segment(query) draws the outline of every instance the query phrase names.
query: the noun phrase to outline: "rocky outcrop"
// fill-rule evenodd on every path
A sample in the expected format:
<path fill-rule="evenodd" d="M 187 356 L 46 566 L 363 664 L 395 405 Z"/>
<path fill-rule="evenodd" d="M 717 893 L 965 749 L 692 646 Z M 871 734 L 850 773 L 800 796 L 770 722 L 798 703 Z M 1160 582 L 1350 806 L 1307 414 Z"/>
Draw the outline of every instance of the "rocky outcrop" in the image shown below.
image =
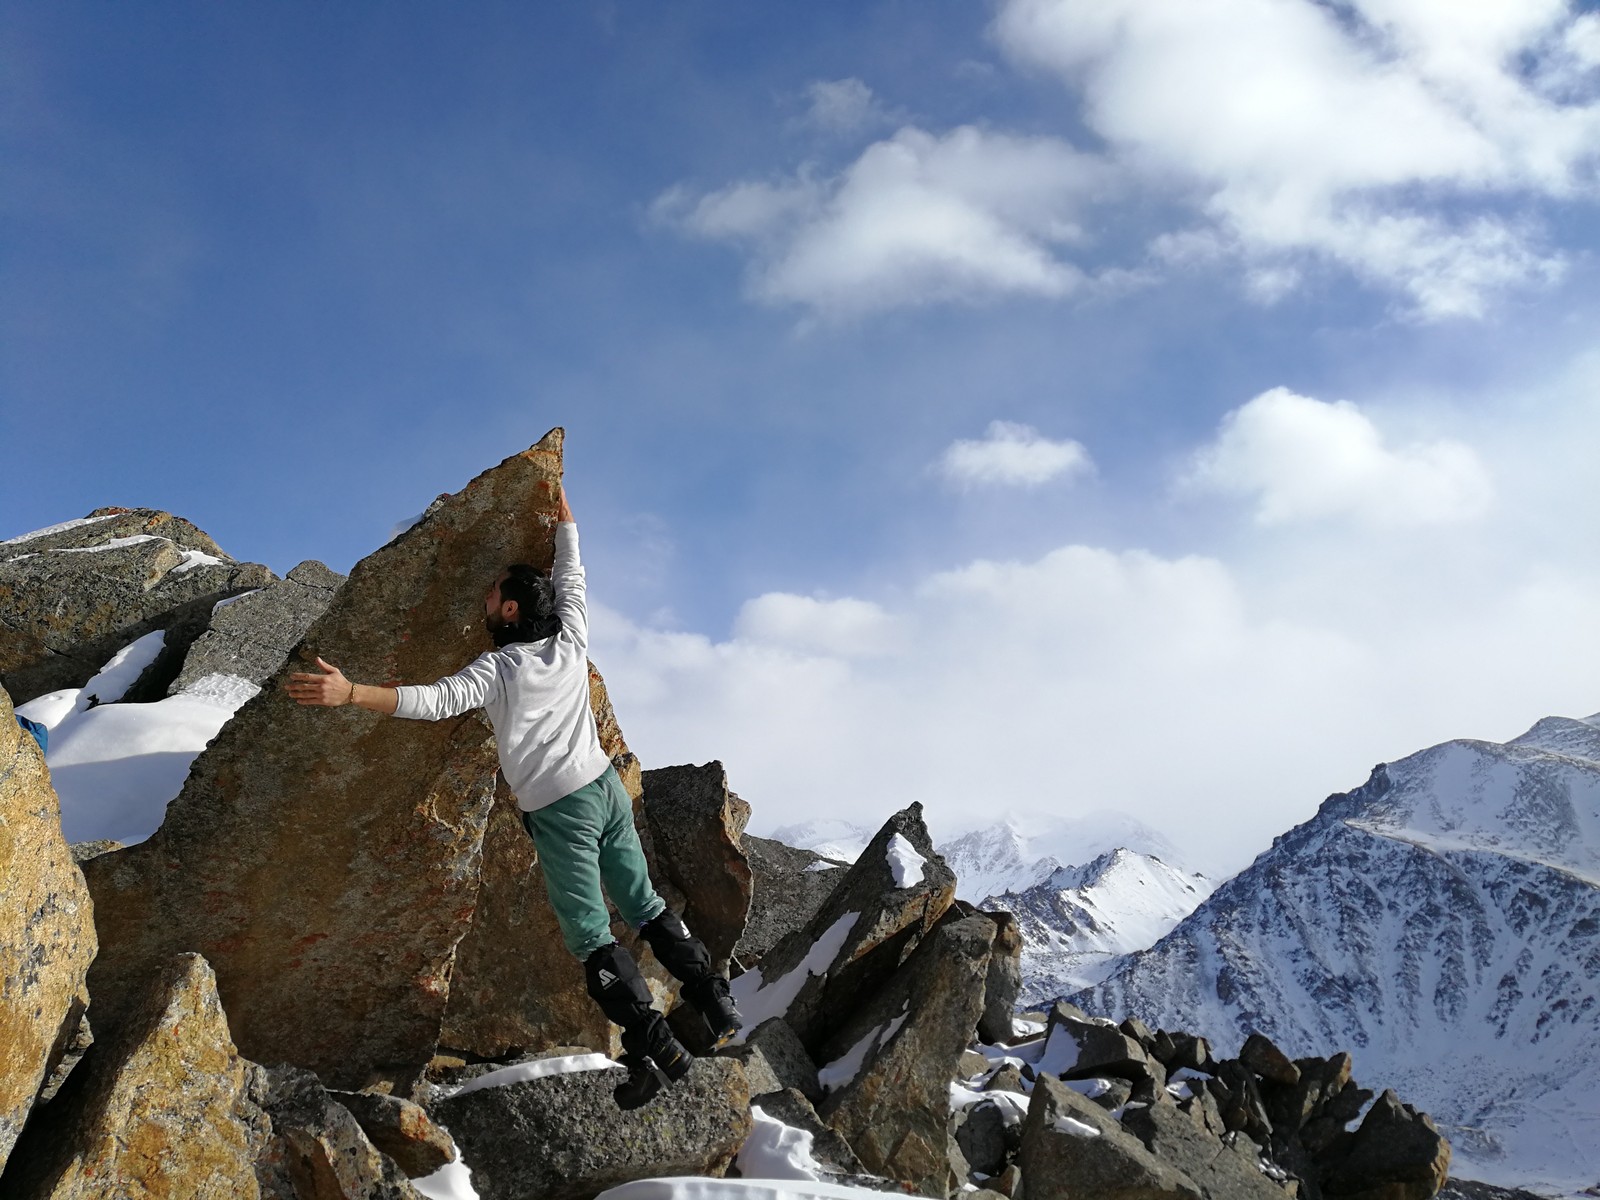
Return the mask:
<path fill-rule="evenodd" d="M 271 1136 L 270 1124 L 250 1094 L 252 1066 L 236 1053 L 209 967 L 198 955 L 182 955 L 162 965 L 132 1003 L 116 1031 L 97 1042 L 57 1098 L 35 1115 L 2 1182 L 4 1194 L 17 1200 L 95 1200 L 108 1196 L 181 1196 L 204 1200 L 227 1200 L 258 1195 L 255 1165 Z"/>
<path fill-rule="evenodd" d="M 556 430 L 534 448 L 512 457 L 433 505 L 423 521 L 359 563 L 288 663 L 199 756 L 158 832 L 142 843 L 83 864 L 97 905 L 102 948 L 89 982 L 97 1004 L 118 1013 L 151 967 L 175 951 L 198 950 L 212 963 L 240 1050 L 255 1060 L 307 1066 L 335 1086 L 355 1087 L 416 1074 L 433 1054 L 442 1021 L 456 944 L 467 929 L 477 897 L 479 859 L 497 765 L 490 732 L 479 714 L 434 723 L 397 721 L 352 708 L 318 709 L 298 707 L 281 686 L 285 674 L 319 654 L 364 683 L 427 682 L 454 671 L 489 645 L 482 624 L 481 589 L 507 561 L 550 562 L 561 464 L 561 433 Z"/>
<path fill-rule="evenodd" d="M 954 898 L 955 878 L 934 850 L 922 819 L 921 804 L 913 804 L 890 818 L 806 925 L 786 937 L 763 958 L 760 968 L 736 979 L 734 992 L 748 1021 L 758 1024 L 779 995 L 784 998 L 783 1015 L 814 1055 L 847 1018 L 885 983 L 947 911 Z"/>
<path fill-rule="evenodd" d="M 849 864 L 779 842 L 746 834 L 742 842 L 752 873 L 752 895 L 747 921 L 734 953 L 745 968 L 756 966 L 782 938 L 810 922 L 846 873 Z"/>
<path fill-rule="evenodd" d="M 334 1092 L 330 1097 L 350 1113 L 373 1146 L 393 1160 L 408 1177 L 414 1178 L 431 1174 L 456 1159 L 456 1151 L 451 1137 L 427 1115 L 426 1110 L 417 1104 L 397 1096 L 368 1092 Z"/>
<path fill-rule="evenodd" d="M 0 877 L 5 880 L 0 906 L 0 1118 L 0 1170 L 4 1165 L 39 1094 L 60 1085 L 56 1075 L 71 1056 L 82 1053 L 87 1041 L 85 978 L 97 946 L 90 895 L 61 831 L 59 807 L 39 746 L 17 726 L 9 696 L 0 688 Z"/>
<path fill-rule="evenodd" d="M 741 840 L 751 807 L 730 791 L 722 763 L 714 762 L 701 766 L 669 767 L 643 772 L 644 809 L 652 834 L 658 864 L 686 899 L 682 917 L 707 948 L 719 970 L 724 971 L 743 931 L 751 907 L 752 871 Z"/>
<path fill-rule="evenodd" d="M 1099 1107 L 1048 1075 L 1043 1075 L 1034 1086 L 1018 1157 L 1021 1176 L 1021 1200 L 1187 1200 L 1201 1200 L 1202 1192 L 1193 1181 L 1149 1152 L 1144 1145 Z"/>
<path fill-rule="evenodd" d="M 167 690 L 173 695 L 193 687 L 212 675 L 232 676 L 261 686 L 280 668 L 311 625 L 326 609 L 344 578 L 319 562 L 308 560 L 294 567 L 285 578 L 218 605 L 211 614 L 208 629 L 189 646 L 180 671 Z"/>
<path fill-rule="evenodd" d="M 750 1099 L 742 1067 L 729 1059 L 699 1059 L 685 1078 L 640 1110 L 618 1111 L 611 1092 L 624 1075 L 619 1069 L 581 1071 L 461 1092 L 430 1104 L 431 1114 L 449 1130 L 471 1168 L 473 1184 L 482 1200 L 515 1200 L 534 1195 L 550 1200 L 588 1200 L 604 1190 L 635 1179 L 675 1175 L 724 1175 L 751 1128 Z"/>
<path fill-rule="evenodd" d="M 1331 1200 L 1424 1200 L 1435 1195 L 1448 1176 L 1451 1148 L 1428 1117 L 1402 1102 L 1388 1089 L 1375 1102 L 1352 1137 L 1324 1169 L 1321 1180 L 1323 1195 Z"/>
<path fill-rule="evenodd" d="M 992 1044 L 1008 1040 L 1013 1036 L 1013 1018 L 1022 983 L 1021 959 L 1023 948 L 1022 934 L 1016 918 L 1008 912 L 988 912 L 982 914 L 994 924 L 994 935 L 986 981 L 984 1010 L 978 1025 L 978 1035 L 984 1041 Z"/>
<path fill-rule="evenodd" d="M 263 1200 L 423 1200 L 398 1163 L 374 1145 L 352 1113 L 328 1094 L 311 1072 L 287 1066 L 264 1070 L 255 1067 L 252 1095 L 267 1118 L 271 1132 L 254 1165 Z"/>
<path fill-rule="evenodd" d="M 0 544 L 0 680 L 18 704 L 58 689 L 81 686 L 122 646 L 157 629 L 168 631 L 163 655 L 150 669 L 170 679 L 188 646 L 205 628 L 215 603 L 239 592 L 271 583 L 275 577 L 264 565 L 235 563 L 211 538 L 185 520 L 153 509 L 100 509 L 83 520 Z"/>
<path fill-rule="evenodd" d="M 983 1009 L 983 990 L 994 933 L 992 923 L 981 916 L 943 925 L 922 941 L 905 965 L 831 1036 L 823 1053 L 822 1083 L 831 1090 L 819 1111 L 828 1124 L 844 1136 L 870 1171 L 911 1184 L 922 1195 L 944 1197 L 952 1184 L 948 1151 L 949 1086 Z"/>

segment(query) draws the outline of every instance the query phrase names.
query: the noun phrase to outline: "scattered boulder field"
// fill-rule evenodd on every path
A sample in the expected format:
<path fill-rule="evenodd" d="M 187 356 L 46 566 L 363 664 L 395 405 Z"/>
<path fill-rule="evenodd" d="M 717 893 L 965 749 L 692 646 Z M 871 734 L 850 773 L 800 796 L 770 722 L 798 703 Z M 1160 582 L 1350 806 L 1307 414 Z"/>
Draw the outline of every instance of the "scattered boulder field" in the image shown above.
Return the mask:
<path fill-rule="evenodd" d="M 317 653 L 374 682 L 438 678 L 488 647 L 474 610 L 483 584 L 504 561 L 550 562 L 563 440 L 558 429 L 449 496 L 343 578 L 312 562 L 277 580 L 263 567 L 235 562 L 188 522 L 156 511 L 111 509 L 0 545 L 0 953 L 0 1195 L 18 1200 L 118 1197 L 587 1199 L 646 1178 L 788 1179 L 787 1189 L 1043 1200 L 1126 1198 L 1425 1200 L 1447 1185 L 1451 1147 L 1423 1112 L 1358 1086 L 1349 1054 L 1291 1060 L 1260 1035 L 1222 1061 L 1199 1034 L 1095 1017 L 1066 1004 L 1018 1015 L 1022 943 L 1016 918 L 963 902 L 914 802 L 892 816 L 851 864 L 747 835 L 750 810 L 718 763 L 641 770 L 595 670 L 590 693 L 605 746 L 628 786 L 657 886 L 727 965 L 746 1024 L 731 1046 L 709 1053 L 702 1026 L 643 947 L 638 953 L 653 990 L 698 1058 L 688 1077 L 636 1112 L 614 1106 L 616 1032 L 598 1016 L 555 929 L 538 864 L 497 775 L 492 731 L 478 714 L 432 725 L 297 708 L 281 685 Z M 97 704 L 139 705 L 216 678 L 242 680 L 248 697 L 194 761 L 159 827 L 135 844 L 68 845 L 46 758 L 13 719 L 13 703 L 62 693 L 61 712 L 129 645 L 162 631 L 161 651 Z"/>

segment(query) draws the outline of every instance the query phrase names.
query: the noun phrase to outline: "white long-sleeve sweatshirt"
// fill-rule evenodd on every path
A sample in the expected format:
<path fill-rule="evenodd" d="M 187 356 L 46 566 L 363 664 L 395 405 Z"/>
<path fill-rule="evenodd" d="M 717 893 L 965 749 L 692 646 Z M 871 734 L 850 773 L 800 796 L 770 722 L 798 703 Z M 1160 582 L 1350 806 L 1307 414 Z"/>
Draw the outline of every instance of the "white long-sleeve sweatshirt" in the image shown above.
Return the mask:
<path fill-rule="evenodd" d="M 565 521 L 557 525 L 553 575 L 561 632 L 539 641 L 515 643 L 482 654 L 462 670 L 431 685 L 398 687 L 397 717 L 437 721 L 481 707 L 486 710 L 496 734 L 501 769 L 522 810 L 540 809 L 597 779 L 611 763 L 600 744 L 590 702 L 586 650 L 588 633 L 584 570 L 580 562 L 576 524 Z"/>

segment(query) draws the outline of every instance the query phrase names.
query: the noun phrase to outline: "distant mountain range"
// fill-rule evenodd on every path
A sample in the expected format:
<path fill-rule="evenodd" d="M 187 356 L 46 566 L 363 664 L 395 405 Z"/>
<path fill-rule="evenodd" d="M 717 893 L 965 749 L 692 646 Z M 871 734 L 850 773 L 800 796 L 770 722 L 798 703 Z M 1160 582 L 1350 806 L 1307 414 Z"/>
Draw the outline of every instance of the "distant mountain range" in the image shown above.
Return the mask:
<path fill-rule="evenodd" d="M 1092 1012 L 1113 1017 L 1135 1013 L 1153 1025 L 1193 1029 L 1213 1039 L 1220 1053 L 1234 1053 L 1247 1032 L 1259 1029 L 1292 1056 L 1349 1048 L 1365 1086 L 1392 1086 L 1433 1116 L 1453 1142 L 1460 1174 L 1496 1183 L 1578 1190 L 1600 1176 L 1600 865 L 1600 719 L 1599 715 L 1582 720 L 1547 718 L 1508 744 L 1454 740 L 1376 769 L 1360 789 L 1330 797 L 1312 819 L 1292 830 L 1149 949 L 1129 955 L 1104 980 L 1071 998 Z"/>
<path fill-rule="evenodd" d="M 1210 894 L 1215 884 L 1204 876 L 1175 866 L 1176 851 L 1160 834 L 1125 814 L 1101 813 L 1072 818 L 1008 816 L 992 825 L 963 832 L 940 841 L 937 849 L 956 874 L 958 896 L 984 908 L 1009 910 L 1017 916 L 1023 937 L 1023 1007 L 1043 1004 L 1102 979 L 1121 955 L 1151 946 Z M 780 828 L 773 839 L 845 861 L 853 861 L 873 832 L 840 819 L 819 819 Z"/>

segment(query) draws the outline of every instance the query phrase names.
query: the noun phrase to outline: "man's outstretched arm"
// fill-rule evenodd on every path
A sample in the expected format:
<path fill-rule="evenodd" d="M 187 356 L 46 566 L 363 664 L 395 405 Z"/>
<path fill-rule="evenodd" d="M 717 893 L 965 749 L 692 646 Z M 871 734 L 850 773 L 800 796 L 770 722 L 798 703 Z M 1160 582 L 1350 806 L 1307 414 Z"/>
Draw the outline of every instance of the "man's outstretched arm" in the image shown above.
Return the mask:
<path fill-rule="evenodd" d="M 315 661 L 323 674 L 297 673 L 291 675 L 288 687 L 289 695 L 302 705 L 336 707 L 352 704 L 370 711 L 391 715 L 395 713 L 398 702 L 398 690 L 388 687 L 356 684 L 346 678 L 340 670 L 318 657 Z"/>

